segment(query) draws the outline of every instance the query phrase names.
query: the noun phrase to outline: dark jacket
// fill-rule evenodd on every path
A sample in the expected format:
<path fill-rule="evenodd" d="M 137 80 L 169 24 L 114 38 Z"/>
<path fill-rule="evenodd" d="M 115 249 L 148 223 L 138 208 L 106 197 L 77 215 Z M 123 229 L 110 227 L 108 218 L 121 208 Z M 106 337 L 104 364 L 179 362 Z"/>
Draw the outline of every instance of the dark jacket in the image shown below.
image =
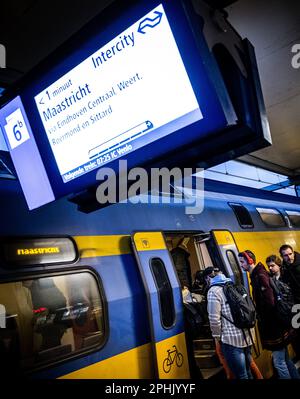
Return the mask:
<path fill-rule="evenodd" d="M 295 303 L 300 303 L 300 255 L 299 253 L 295 251 L 294 254 L 295 254 L 295 258 L 293 263 L 292 264 L 288 264 L 284 261 L 282 267 L 283 273 L 283 281 L 287 283 L 291 288 L 294 298 Z"/>
<path fill-rule="evenodd" d="M 291 334 L 278 320 L 276 310 L 274 293 L 270 283 L 270 277 L 263 264 L 259 263 L 254 269 L 250 277 L 253 290 L 253 295 L 256 307 L 258 318 L 258 326 L 263 348 L 270 350 L 277 350 L 281 349 L 287 345 L 291 338 Z"/>

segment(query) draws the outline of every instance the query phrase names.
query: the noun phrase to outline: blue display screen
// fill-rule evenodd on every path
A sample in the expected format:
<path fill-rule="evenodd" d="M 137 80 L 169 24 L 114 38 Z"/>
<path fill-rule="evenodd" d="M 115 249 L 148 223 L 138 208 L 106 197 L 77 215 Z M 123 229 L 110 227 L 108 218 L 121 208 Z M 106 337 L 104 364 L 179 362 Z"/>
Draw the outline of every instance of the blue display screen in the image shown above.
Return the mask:
<path fill-rule="evenodd" d="M 0 125 L 14 162 L 29 208 L 33 209 L 70 193 L 75 193 L 96 184 L 96 171 L 105 165 L 116 170 L 119 158 L 128 160 L 128 167 L 151 165 L 163 159 L 171 162 L 173 154 L 181 154 L 185 158 L 184 148 L 193 148 L 196 141 L 203 140 L 208 146 L 210 136 L 229 126 L 228 114 L 233 115 L 232 109 L 227 110 L 216 88 L 221 75 L 208 76 L 209 52 L 202 33 L 193 29 L 193 24 L 201 22 L 196 15 L 190 18 L 194 11 L 187 11 L 181 0 L 167 1 L 149 0 L 126 7 L 121 1 L 109 18 L 105 15 L 89 25 L 25 78 L 18 91 L 0 110 Z"/>
<path fill-rule="evenodd" d="M 160 4 L 87 58 L 78 65 L 35 96 L 35 102 L 61 176 L 65 183 L 143 146 L 201 119 L 203 117 L 162 4 Z"/>

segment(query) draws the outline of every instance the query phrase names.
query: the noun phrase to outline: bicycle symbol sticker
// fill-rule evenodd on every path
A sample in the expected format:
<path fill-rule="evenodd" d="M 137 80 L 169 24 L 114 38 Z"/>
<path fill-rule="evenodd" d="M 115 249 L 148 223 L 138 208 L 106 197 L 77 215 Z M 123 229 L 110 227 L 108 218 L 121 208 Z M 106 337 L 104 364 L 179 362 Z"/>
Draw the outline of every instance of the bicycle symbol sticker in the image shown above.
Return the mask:
<path fill-rule="evenodd" d="M 183 357 L 182 353 L 179 352 L 175 344 L 173 347 L 174 349 L 170 350 L 172 349 L 167 350 L 167 357 L 164 359 L 163 364 L 163 369 L 165 373 L 169 373 L 174 362 L 176 363 L 177 367 L 181 367 L 183 364 Z"/>

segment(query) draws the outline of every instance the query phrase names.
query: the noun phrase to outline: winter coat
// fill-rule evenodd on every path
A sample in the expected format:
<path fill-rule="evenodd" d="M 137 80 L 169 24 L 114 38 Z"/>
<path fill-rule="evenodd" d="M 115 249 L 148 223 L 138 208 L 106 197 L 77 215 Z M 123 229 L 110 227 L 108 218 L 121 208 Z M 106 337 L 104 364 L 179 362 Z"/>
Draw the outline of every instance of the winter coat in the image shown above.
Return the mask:
<path fill-rule="evenodd" d="M 258 326 L 263 348 L 270 350 L 279 350 L 286 346 L 290 341 L 292 337 L 292 333 L 285 328 L 278 320 L 274 293 L 270 283 L 270 277 L 262 263 L 258 263 L 250 275 L 252 288 L 253 288 L 253 295 L 256 307 L 258 318 Z"/>
<path fill-rule="evenodd" d="M 294 252 L 295 256 L 294 262 L 292 264 L 288 264 L 284 261 L 282 267 L 283 271 L 283 281 L 287 283 L 291 288 L 294 297 L 295 303 L 300 303 L 300 255 L 298 252 Z"/>

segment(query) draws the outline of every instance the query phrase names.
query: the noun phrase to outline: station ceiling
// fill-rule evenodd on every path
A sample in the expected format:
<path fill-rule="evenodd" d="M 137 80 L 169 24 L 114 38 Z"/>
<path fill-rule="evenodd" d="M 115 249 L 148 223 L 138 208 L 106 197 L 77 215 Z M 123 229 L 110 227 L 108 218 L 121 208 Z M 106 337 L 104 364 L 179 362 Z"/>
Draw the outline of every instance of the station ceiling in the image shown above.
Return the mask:
<path fill-rule="evenodd" d="M 242 37 L 246 37 L 254 44 L 266 108 L 273 142 L 272 146 L 255 152 L 241 158 L 246 161 L 284 175 L 295 176 L 300 174 L 300 68 L 294 69 L 291 61 L 294 54 L 291 50 L 294 44 L 300 44 L 300 2 L 291 0 L 240 0 L 226 8 L 229 15 L 229 20 Z"/>
<path fill-rule="evenodd" d="M 246 37 L 251 41 L 255 48 L 261 81 L 273 143 L 271 147 L 260 150 L 240 158 L 243 161 L 292 177 L 300 176 L 300 68 L 296 69 L 292 67 L 292 46 L 300 42 L 300 3 L 293 0 L 240 0 L 236 1 L 216 0 L 212 1 L 216 4 L 225 6 L 229 16 L 229 20 L 242 37 Z M 6 46 L 7 68 L 0 70 L 0 86 L 8 86 L 28 71 L 70 37 L 91 19 L 114 0 L 77 0 L 69 1 L 53 0 L 49 3 L 41 0 L 11 0 L 0 4 L 0 43 Z"/>

